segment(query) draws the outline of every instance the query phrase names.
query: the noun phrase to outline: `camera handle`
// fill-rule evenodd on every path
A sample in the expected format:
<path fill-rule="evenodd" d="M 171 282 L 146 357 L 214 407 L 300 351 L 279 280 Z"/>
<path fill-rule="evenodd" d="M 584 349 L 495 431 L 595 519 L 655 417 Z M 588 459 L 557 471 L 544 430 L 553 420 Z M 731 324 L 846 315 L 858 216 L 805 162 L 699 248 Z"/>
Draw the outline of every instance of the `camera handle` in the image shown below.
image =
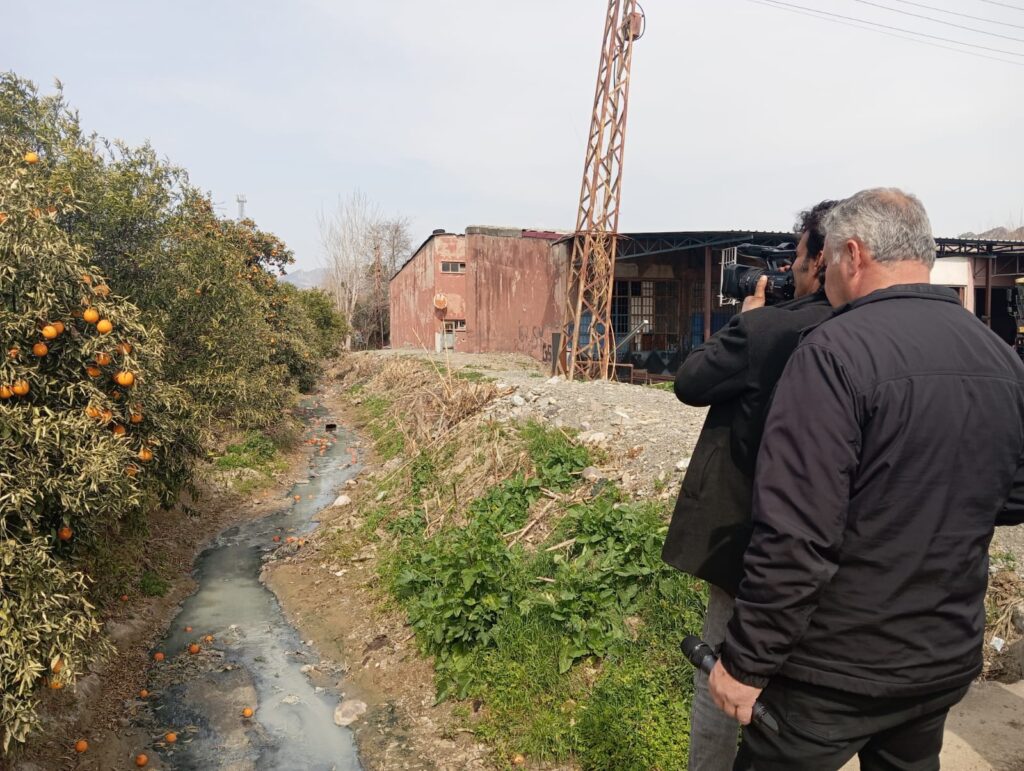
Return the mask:
<path fill-rule="evenodd" d="M 695 635 L 687 635 L 681 643 L 682 652 L 692 664 L 710 676 L 711 672 L 718 660 L 710 646 Z M 752 711 L 752 722 L 776 734 L 780 732 L 778 722 L 762 703 L 755 701 Z"/>

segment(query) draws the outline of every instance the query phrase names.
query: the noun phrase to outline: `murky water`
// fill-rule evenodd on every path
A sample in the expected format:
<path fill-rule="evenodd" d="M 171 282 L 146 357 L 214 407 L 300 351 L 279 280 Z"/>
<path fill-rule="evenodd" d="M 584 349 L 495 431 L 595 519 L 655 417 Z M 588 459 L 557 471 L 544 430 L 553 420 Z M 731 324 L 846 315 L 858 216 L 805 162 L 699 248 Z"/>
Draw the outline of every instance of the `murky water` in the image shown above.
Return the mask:
<path fill-rule="evenodd" d="M 186 737 L 163 754 L 164 766 L 180 769 L 257 769 L 261 771 L 354 771 L 360 768 L 351 731 L 334 723 L 333 717 L 340 695 L 334 687 L 316 688 L 301 668 L 319 663 L 315 652 L 306 646 L 286 620 L 274 594 L 258 581 L 264 552 L 280 545 L 272 540 L 276 534 L 284 544 L 289 536 L 300 537 L 315 526 L 315 513 L 333 502 L 337 489 L 358 472 L 352 436 L 341 430 L 330 435 L 338 440 L 321 455 L 314 455 L 309 483 L 295 486 L 290 495 L 302 497 L 277 514 L 225 530 L 196 561 L 196 576 L 200 589 L 185 602 L 158 650 L 180 652 L 201 635 L 212 634 L 216 640 L 210 647 L 223 652 L 223 658 L 162 692 L 155 706 L 161 724 L 189 727 Z M 309 426 L 320 436 L 330 418 L 320 409 L 310 412 Z M 241 710 L 248 705 L 256 711 L 250 720 L 241 719 Z"/>

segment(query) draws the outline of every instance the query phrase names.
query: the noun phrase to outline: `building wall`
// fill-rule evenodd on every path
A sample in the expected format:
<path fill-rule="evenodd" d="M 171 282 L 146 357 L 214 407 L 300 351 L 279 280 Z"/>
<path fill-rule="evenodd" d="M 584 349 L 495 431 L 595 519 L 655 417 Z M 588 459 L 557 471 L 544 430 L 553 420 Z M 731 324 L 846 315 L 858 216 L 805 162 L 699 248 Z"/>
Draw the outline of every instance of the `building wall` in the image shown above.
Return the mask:
<path fill-rule="evenodd" d="M 465 328 L 454 331 L 456 352 L 519 352 L 543 361 L 551 361 L 551 333 L 560 330 L 566 266 L 565 250 L 551 249 L 555 235 L 496 228 L 467 228 L 467 235 L 442 234 L 431 237 L 390 282 L 391 338 L 393 347 L 413 347 L 433 350 L 445 321 L 465 321 Z M 465 273 L 444 273 L 440 264 L 447 261 L 466 264 Z M 448 304 L 442 311 L 434 308 L 434 296 L 443 293 Z"/>
<path fill-rule="evenodd" d="M 433 349 L 438 324 L 433 308 L 433 298 L 435 294 L 435 268 L 434 249 L 436 238 L 428 241 L 389 283 L 390 301 L 390 338 L 392 347 L 413 347 Z"/>
<path fill-rule="evenodd" d="M 560 330 L 564 300 L 565 275 L 567 264 L 563 248 L 552 248 L 552 237 L 526 235 L 513 237 L 469 231 L 466 238 L 468 259 L 473 268 L 470 277 L 473 283 L 474 309 L 472 324 L 467 318 L 470 345 L 474 351 L 502 351 L 522 353 L 544 362 L 551 362 L 552 333 Z"/>

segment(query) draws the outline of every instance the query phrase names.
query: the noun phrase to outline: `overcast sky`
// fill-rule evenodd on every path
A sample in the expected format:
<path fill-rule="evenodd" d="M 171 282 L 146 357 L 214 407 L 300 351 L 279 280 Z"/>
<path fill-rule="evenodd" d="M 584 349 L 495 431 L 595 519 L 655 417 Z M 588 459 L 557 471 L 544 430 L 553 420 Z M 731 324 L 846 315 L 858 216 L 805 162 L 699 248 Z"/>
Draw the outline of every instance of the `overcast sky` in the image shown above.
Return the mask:
<path fill-rule="evenodd" d="M 316 214 L 359 188 L 388 213 L 410 216 L 417 243 L 436 226 L 459 232 L 473 223 L 572 229 L 606 6 L 604 0 L 140 0 L 13 0 L 19 7 L 0 28 L 0 64 L 50 90 L 58 77 L 87 129 L 137 144 L 148 139 L 234 216 L 236 193 L 246 193 L 249 216 L 290 243 L 302 268 L 315 267 L 321 258 Z M 966 49 L 1010 64 L 919 43 L 744 0 L 646 0 L 647 32 L 635 47 L 620 228 L 624 231 L 732 228 L 789 229 L 796 211 L 825 197 L 842 196 L 868 186 L 897 185 L 920 195 L 940 236 L 1024 223 L 1024 0 L 872 0 L 882 5 L 988 31 L 984 35 L 877 8 L 861 0 L 791 0 L 793 4 L 999 50 Z M 990 23 L 919 8 L 921 4 L 997 21 Z"/>

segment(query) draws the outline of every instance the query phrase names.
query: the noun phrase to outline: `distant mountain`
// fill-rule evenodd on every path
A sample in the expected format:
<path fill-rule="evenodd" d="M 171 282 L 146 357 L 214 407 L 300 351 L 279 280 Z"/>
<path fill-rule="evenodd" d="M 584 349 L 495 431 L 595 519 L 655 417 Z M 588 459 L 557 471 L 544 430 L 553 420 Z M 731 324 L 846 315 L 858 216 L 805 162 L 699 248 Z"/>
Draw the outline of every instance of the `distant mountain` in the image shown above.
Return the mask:
<path fill-rule="evenodd" d="M 979 234 L 969 233 L 963 234 L 961 238 L 971 238 L 1001 240 L 1017 240 L 1024 241 L 1024 226 L 1013 230 L 1003 227 L 997 227 Z"/>
<path fill-rule="evenodd" d="M 324 286 L 326 282 L 327 272 L 325 268 L 317 268 L 308 270 L 295 270 L 279 278 L 279 280 L 289 283 L 299 288 L 305 289 Z"/>

